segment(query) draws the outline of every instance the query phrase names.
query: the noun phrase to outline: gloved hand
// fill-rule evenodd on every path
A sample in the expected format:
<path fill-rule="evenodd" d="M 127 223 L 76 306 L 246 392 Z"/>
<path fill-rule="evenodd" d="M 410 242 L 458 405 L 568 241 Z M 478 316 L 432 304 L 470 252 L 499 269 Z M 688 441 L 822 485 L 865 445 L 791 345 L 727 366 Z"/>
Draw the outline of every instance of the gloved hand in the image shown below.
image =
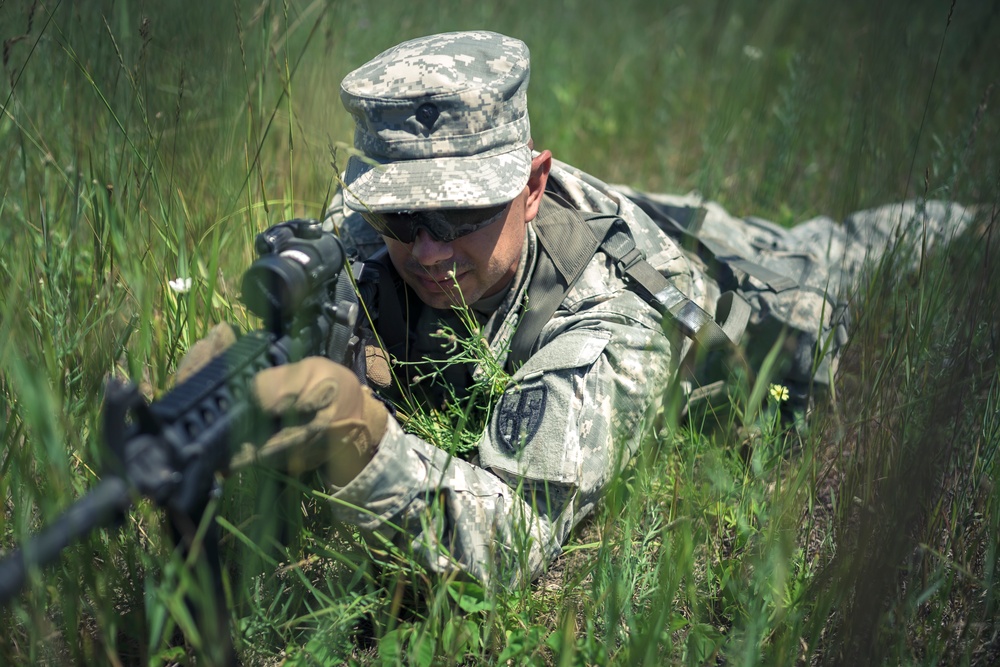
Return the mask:
<path fill-rule="evenodd" d="M 388 412 L 382 403 L 372 396 L 368 388 L 362 386 L 352 371 L 342 365 L 322 357 L 310 357 L 298 362 L 267 369 L 254 376 L 253 393 L 260 408 L 266 413 L 285 420 L 286 425 L 257 451 L 256 458 L 267 460 L 278 459 L 292 473 L 319 467 L 326 462 L 329 480 L 341 487 L 353 479 L 372 458 L 387 428 Z"/>
<path fill-rule="evenodd" d="M 232 327 L 225 321 L 212 328 L 206 337 L 196 342 L 188 351 L 179 363 L 175 378 L 175 383 L 179 384 L 195 374 L 236 341 L 236 336 Z"/>
<path fill-rule="evenodd" d="M 389 411 L 357 379 L 348 368 L 322 357 L 310 357 L 299 362 L 263 370 L 254 377 L 252 392 L 255 401 L 264 414 L 284 419 L 287 425 L 258 448 L 247 445 L 231 461 L 230 469 L 238 469 L 253 461 L 281 467 L 294 474 L 327 465 L 329 480 L 340 486 L 347 484 L 371 460 L 386 429 Z M 178 365 L 176 382 L 180 383 L 194 374 L 237 340 L 232 326 L 221 322 L 213 328 L 206 337 L 194 344 Z"/>

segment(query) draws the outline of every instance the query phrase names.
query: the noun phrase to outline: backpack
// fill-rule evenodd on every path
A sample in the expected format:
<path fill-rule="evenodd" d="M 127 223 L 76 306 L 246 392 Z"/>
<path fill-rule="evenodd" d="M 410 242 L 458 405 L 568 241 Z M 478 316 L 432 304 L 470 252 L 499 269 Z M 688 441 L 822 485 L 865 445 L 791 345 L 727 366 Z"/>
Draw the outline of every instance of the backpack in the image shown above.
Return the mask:
<path fill-rule="evenodd" d="M 742 227 L 736 231 L 756 252 L 739 251 L 723 240 L 700 232 L 706 211 L 701 206 L 667 204 L 631 190 L 627 195 L 669 236 L 698 263 L 708 266 L 721 291 L 714 318 L 683 294 L 647 262 L 624 221 L 616 215 L 585 213 L 566 205 L 549 211 L 533 223 L 542 250 L 528 294 L 528 307 L 512 339 L 508 365 L 516 368 L 531 355 L 540 333 L 596 252 L 602 251 L 613 260 L 620 278 L 663 316 L 665 325 L 673 324 L 701 350 L 711 350 L 741 344 L 751 368 L 757 369 L 776 343 L 784 346 L 771 378 L 787 387 L 793 400 L 806 400 L 814 388 L 830 385 L 840 347 L 847 341 L 846 305 L 825 290 L 810 285 L 809 277 L 824 272 L 820 258 L 808 252 L 788 252 L 782 240 L 788 231 L 769 222 L 752 218 L 735 221 Z M 710 378 L 700 377 L 697 384 L 708 387 Z"/>
<path fill-rule="evenodd" d="M 545 211 L 532 222 L 541 250 L 527 294 L 527 306 L 512 339 L 507 362 L 513 369 L 524 363 L 534 350 L 542 328 L 551 318 L 597 252 L 602 250 L 614 263 L 619 277 L 644 300 L 655 308 L 665 320 L 676 325 L 682 333 L 701 345 L 711 348 L 739 342 L 750 313 L 750 306 L 733 291 L 725 292 L 718 301 L 714 318 L 679 290 L 647 261 L 623 219 L 615 215 L 583 213 L 567 205 L 555 206 L 543 201 Z M 554 202 L 561 199 L 549 193 Z"/>

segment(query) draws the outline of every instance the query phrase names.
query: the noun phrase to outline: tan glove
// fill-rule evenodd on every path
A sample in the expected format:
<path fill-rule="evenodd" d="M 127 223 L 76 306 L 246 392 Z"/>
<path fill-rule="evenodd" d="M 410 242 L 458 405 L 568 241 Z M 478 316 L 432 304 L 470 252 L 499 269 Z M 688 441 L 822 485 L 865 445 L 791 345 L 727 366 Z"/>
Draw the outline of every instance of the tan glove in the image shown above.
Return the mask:
<path fill-rule="evenodd" d="M 233 328 L 225 321 L 212 328 L 206 337 L 196 342 L 188 351 L 179 363 L 175 378 L 175 384 L 180 384 L 203 368 L 214 358 L 220 355 L 223 351 L 236 342 L 236 337 Z"/>
<path fill-rule="evenodd" d="M 294 474 L 328 464 L 330 481 L 340 486 L 346 485 L 371 460 L 386 429 L 388 411 L 346 367 L 321 357 L 311 357 L 296 363 L 265 369 L 254 377 L 253 394 L 259 406 L 266 414 L 285 419 L 288 425 L 269 439 L 258 449 L 247 443 L 230 463 L 230 470 L 236 470 L 254 461 L 280 466 Z M 236 341 L 235 332 L 228 323 L 219 323 L 203 339 L 194 344 L 178 365 L 176 383 L 180 383 L 196 373 Z"/>
<path fill-rule="evenodd" d="M 355 376 L 348 368 L 323 357 L 310 357 L 295 363 L 266 369 L 255 376 L 253 386 L 256 402 L 265 413 L 285 419 L 286 426 L 268 440 L 256 453 L 257 460 L 278 461 L 290 472 L 295 473 L 326 465 L 330 481 L 339 486 L 345 485 L 355 477 L 372 458 L 387 428 L 388 411 Z"/>

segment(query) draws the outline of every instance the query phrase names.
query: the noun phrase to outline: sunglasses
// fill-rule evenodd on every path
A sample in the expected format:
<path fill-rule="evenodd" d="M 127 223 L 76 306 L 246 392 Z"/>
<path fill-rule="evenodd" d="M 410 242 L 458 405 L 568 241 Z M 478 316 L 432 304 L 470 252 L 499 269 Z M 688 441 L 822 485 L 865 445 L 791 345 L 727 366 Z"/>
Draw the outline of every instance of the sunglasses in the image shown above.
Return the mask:
<path fill-rule="evenodd" d="M 486 208 L 430 210 L 426 211 L 407 211 L 387 213 L 377 213 L 369 211 L 360 211 L 361 216 L 380 234 L 407 244 L 411 243 L 415 240 L 418 229 L 423 229 L 438 242 L 450 242 L 486 227 L 498 221 L 508 208 L 509 203 Z"/>

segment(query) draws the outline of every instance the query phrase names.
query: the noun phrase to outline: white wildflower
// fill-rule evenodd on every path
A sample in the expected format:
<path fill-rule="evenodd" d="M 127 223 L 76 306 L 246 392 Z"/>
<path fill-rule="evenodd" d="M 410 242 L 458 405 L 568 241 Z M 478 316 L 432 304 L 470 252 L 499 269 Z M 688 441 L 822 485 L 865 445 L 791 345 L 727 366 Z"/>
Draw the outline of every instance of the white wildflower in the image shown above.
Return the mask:
<path fill-rule="evenodd" d="M 180 277 L 168 282 L 168 285 L 171 290 L 179 294 L 187 293 L 192 288 L 192 279 L 189 277 L 184 278 Z"/>
<path fill-rule="evenodd" d="M 763 52 L 760 48 L 750 45 L 744 45 L 742 52 L 745 57 L 752 61 L 757 61 L 763 58 Z"/>

